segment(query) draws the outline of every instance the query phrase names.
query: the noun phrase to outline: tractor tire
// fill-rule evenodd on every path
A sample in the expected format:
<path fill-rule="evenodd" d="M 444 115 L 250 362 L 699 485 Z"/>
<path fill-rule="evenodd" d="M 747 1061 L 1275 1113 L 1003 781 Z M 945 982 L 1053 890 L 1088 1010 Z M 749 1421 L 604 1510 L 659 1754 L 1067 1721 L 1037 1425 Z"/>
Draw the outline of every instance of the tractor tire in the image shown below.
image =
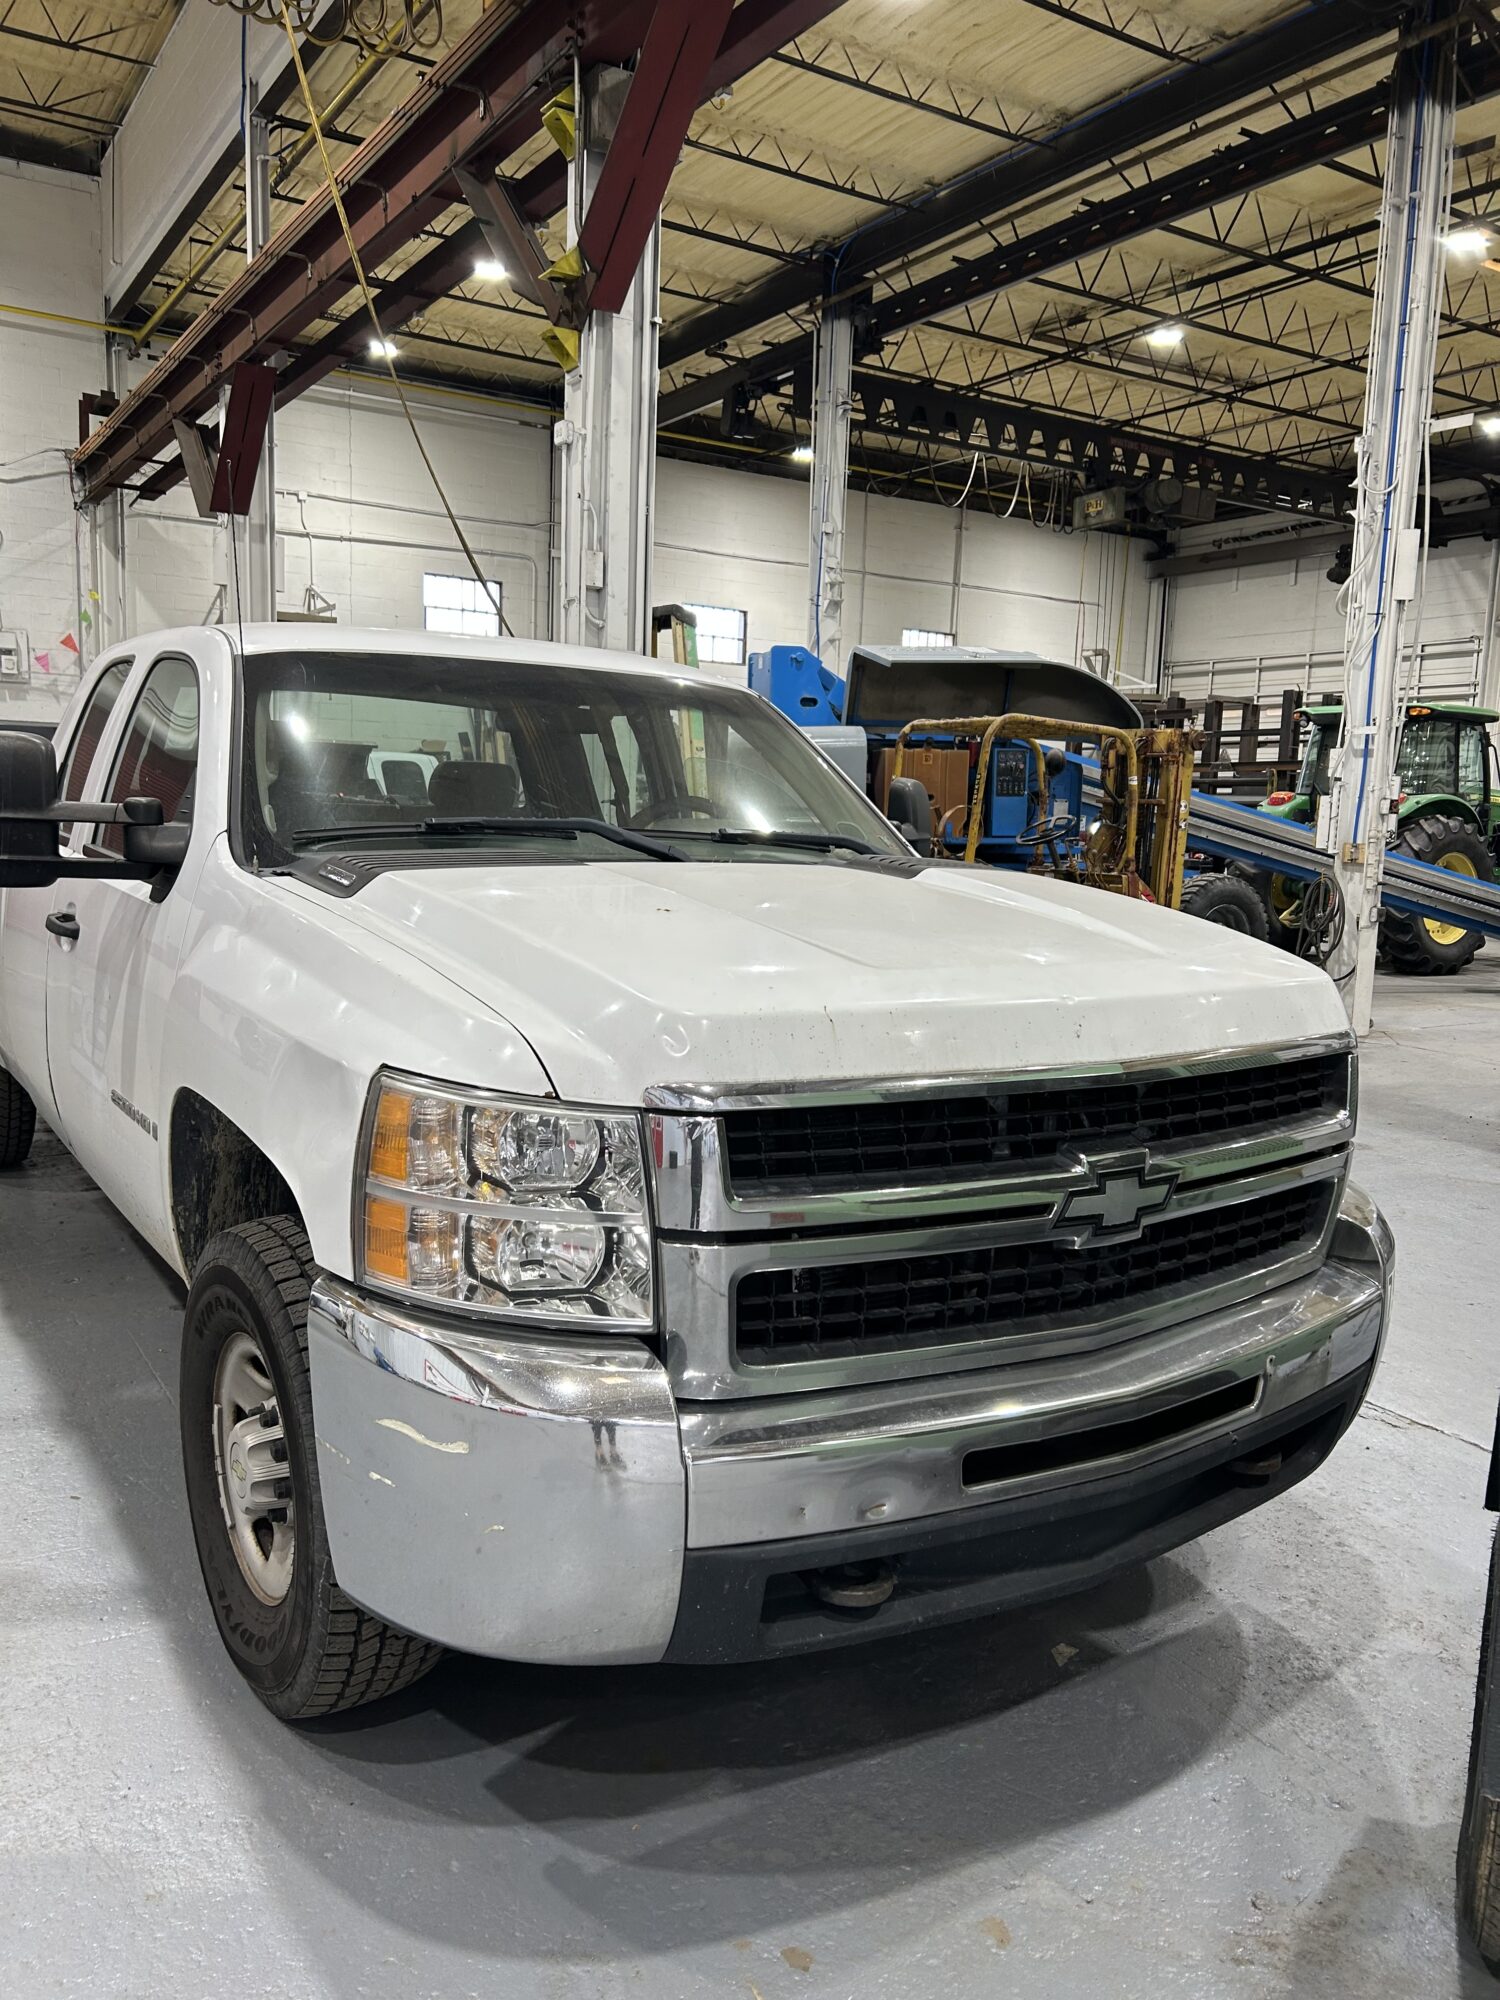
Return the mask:
<path fill-rule="evenodd" d="M 1300 926 L 1283 922 L 1282 911 L 1300 902 L 1304 885 L 1297 881 L 1240 863 L 1232 863 L 1228 872 L 1233 878 L 1248 884 L 1260 900 L 1265 914 L 1267 941 L 1278 948 L 1295 954 L 1299 951 Z"/>
<path fill-rule="evenodd" d="M 0 1170 L 9 1170 L 23 1165 L 30 1152 L 34 1135 L 36 1115 L 34 1104 L 28 1094 L 9 1072 L 0 1067 Z"/>
<path fill-rule="evenodd" d="M 1383 960 L 1396 972 L 1413 975 L 1453 974 L 1471 961 L 1483 943 L 1483 934 L 1432 920 L 1387 911 L 1381 919 L 1379 949 Z M 1487 882 L 1494 880 L 1494 867 L 1486 842 L 1472 825 L 1457 816 L 1435 814 L 1409 823 L 1391 847 L 1390 852 Z"/>
<path fill-rule="evenodd" d="M 1229 873 L 1199 875 L 1188 882 L 1183 891 L 1181 907 L 1184 912 L 1264 942 L 1269 938 L 1266 903 L 1253 885 Z"/>
<path fill-rule="evenodd" d="M 225 1230 L 211 1240 L 200 1259 L 185 1311 L 180 1383 L 182 1446 L 190 1513 L 204 1581 L 224 1645 L 239 1672 L 274 1715 L 289 1722 L 328 1716 L 398 1691 L 425 1674 L 442 1656 L 441 1646 L 399 1631 L 354 1605 L 335 1581 L 321 1503 L 309 1379 L 306 1328 L 312 1260 L 302 1224 L 293 1216 L 277 1216 Z"/>

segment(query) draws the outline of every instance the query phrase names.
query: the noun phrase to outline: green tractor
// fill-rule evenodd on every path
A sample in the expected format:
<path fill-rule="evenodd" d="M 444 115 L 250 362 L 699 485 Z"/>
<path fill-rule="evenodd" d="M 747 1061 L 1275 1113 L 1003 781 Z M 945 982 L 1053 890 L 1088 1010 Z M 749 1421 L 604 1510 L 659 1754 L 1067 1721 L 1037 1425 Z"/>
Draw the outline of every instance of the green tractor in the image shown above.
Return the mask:
<path fill-rule="evenodd" d="M 1391 852 L 1490 882 L 1500 853 L 1500 801 L 1492 784 L 1496 752 L 1487 730 L 1500 716 L 1497 710 L 1443 703 L 1409 704 L 1398 754 L 1399 808 Z M 1381 959 L 1395 971 L 1414 974 L 1453 973 L 1473 959 L 1484 938 L 1458 925 L 1386 911 L 1380 922 Z M 1316 819 L 1318 799 L 1328 791 L 1330 755 L 1337 743 L 1342 720 L 1341 706 L 1327 703 L 1302 710 L 1310 731 L 1295 791 L 1271 793 L 1260 810 L 1294 822 L 1309 824 Z M 1304 885 L 1286 876 L 1257 874 L 1255 878 L 1266 901 L 1270 941 L 1296 949 Z"/>

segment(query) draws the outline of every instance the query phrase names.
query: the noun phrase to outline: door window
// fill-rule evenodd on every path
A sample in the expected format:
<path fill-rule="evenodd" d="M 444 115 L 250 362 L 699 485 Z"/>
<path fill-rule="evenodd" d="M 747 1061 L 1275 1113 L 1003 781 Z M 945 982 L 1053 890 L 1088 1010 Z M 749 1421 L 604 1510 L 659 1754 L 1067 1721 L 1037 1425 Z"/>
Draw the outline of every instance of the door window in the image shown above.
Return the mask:
<path fill-rule="evenodd" d="M 198 750 L 199 694 L 196 672 L 189 661 L 176 655 L 156 661 L 141 691 L 116 763 L 107 802 L 117 804 L 136 796 L 161 799 L 165 823 L 190 821 Z M 123 855 L 123 827 L 108 826 L 100 828 L 97 844 L 111 853 Z"/>
<path fill-rule="evenodd" d="M 82 797 L 89 771 L 114 707 L 125 684 L 132 662 L 127 659 L 114 664 L 101 676 L 90 695 L 76 730 L 60 776 L 60 799 L 74 803 Z"/>
<path fill-rule="evenodd" d="M 1456 787 L 1456 737 L 1453 719 L 1432 715 L 1408 719 L 1401 740 L 1398 768 L 1402 791 L 1414 795 L 1455 792 Z"/>
<path fill-rule="evenodd" d="M 1459 727 L 1458 752 L 1458 788 L 1460 796 L 1477 807 L 1483 807 L 1487 798 L 1486 755 L 1486 732 L 1480 724 L 1460 722 Z"/>

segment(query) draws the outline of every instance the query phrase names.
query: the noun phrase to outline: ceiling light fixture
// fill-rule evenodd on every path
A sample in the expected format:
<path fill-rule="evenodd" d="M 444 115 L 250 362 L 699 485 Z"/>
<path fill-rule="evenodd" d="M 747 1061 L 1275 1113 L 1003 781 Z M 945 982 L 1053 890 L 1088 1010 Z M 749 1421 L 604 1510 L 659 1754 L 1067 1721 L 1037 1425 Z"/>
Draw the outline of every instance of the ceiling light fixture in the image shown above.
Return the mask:
<path fill-rule="evenodd" d="M 1478 427 L 1482 434 L 1489 437 L 1500 436 L 1500 413 L 1489 413 L 1479 418 Z"/>
<path fill-rule="evenodd" d="M 1166 351 L 1181 345 L 1184 339 L 1184 327 L 1174 323 L 1160 325 L 1147 331 L 1144 335 L 1145 342 L 1154 349 Z"/>
<path fill-rule="evenodd" d="M 368 344 L 368 352 L 372 359 L 389 359 L 397 356 L 399 349 L 395 342 L 387 338 L 372 338 Z"/>
<path fill-rule="evenodd" d="M 1463 258 L 1483 258 L 1490 248 L 1491 238 L 1489 232 L 1479 227 L 1469 226 L 1452 230 L 1442 238 L 1444 245 L 1450 254 Z"/>
<path fill-rule="evenodd" d="M 814 461 L 815 453 L 811 444 L 798 444 L 789 455 L 793 461 L 800 464 L 810 464 Z"/>
<path fill-rule="evenodd" d="M 489 283 L 501 283 L 506 281 L 508 274 L 506 266 L 495 258 L 480 258 L 473 264 L 473 276 L 477 281 Z"/>

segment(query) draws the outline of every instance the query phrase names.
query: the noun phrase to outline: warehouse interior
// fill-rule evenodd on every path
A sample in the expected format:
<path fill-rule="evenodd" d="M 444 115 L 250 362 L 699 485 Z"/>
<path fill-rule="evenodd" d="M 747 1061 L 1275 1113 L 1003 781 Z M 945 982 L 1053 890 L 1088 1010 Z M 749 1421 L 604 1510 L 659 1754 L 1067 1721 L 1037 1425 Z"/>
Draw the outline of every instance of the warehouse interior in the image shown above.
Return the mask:
<path fill-rule="evenodd" d="M 101 672 L 149 633 L 221 632 L 231 653 L 399 633 L 398 656 L 506 643 L 637 654 L 741 692 L 846 736 L 877 667 L 961 657 L 1081 668 L 1151 757 L 1185 758 L 1174 889 L 1128 858 L 1124 894 L 1182 905 L 1228 881 L 1246 992 L 1289 961 L 1358 1037 L 1356 1180 L 1390 1224 L 1399 1265 L 1369 1395 L 1326 1465 L 1200 1539 L 1014 1608 L 794 1657 L 601 1666 L 448 1655 L 387 1699 L 292 1728 L 254 1699 L 223 1652 L 182 1497 L 178 1361 L 190 1283 L 47 1111 L 0 1188 L 0 1485 L 15 1531 L 0 1562 L 2 1990 L 190 1997 L 247 1978 L 277 1997 L 887 1995 L 1475 2000 L 1500 1977 L 1500 1916 L 1475 1913 L 1473 1723 L 1493 1530 L 1496 1364 L 1485 1257 L 1500 1193 L 1500 1069 L 1483 1051 L 1500 988 L 1500 35 L 1488 0 L 251 0 L 4 0 L 0 7 L 0 731 L 64 744 Z M 1059 873 L 1055 827 L 981 854 L 982 730 L 954 701 L 968 812 L 935 793 L 919 836 L 897 813 L 902 748 L 870 797 L 941 871 Z M 1108 1022 L 1080 1066 L 1131 1071 L 1138 990 L 1072 961 L 1050 997 Z M 0 784 L 0 1082 L 30 989 L 11 918 Z M 1218 961 L 1172 932 L 1212 1050 Z M 1084 748 L 1080 796 L 1111 812 L 1109 724 Z M 996 694 L 1034 760 L 1046 827 L 1052 734 Z M 269 1036 L 224 1014 L 217 1032 L 270 1071 Z M 917 931 L 865 947 L 886 972 L 921 953 Z M 155 1107 L 120 1083 L 113 1103 L 156 1144 Z M 124 986 L 99 1012 L 101 1045 L 139 1002 Z M 832 991 L 800 997 L 852 1037 Z M 1446 729 L 1447 778 L 1415 754 Z M 329 984 L 317 1003 L 336 1018 L 360 996 Z"/>

